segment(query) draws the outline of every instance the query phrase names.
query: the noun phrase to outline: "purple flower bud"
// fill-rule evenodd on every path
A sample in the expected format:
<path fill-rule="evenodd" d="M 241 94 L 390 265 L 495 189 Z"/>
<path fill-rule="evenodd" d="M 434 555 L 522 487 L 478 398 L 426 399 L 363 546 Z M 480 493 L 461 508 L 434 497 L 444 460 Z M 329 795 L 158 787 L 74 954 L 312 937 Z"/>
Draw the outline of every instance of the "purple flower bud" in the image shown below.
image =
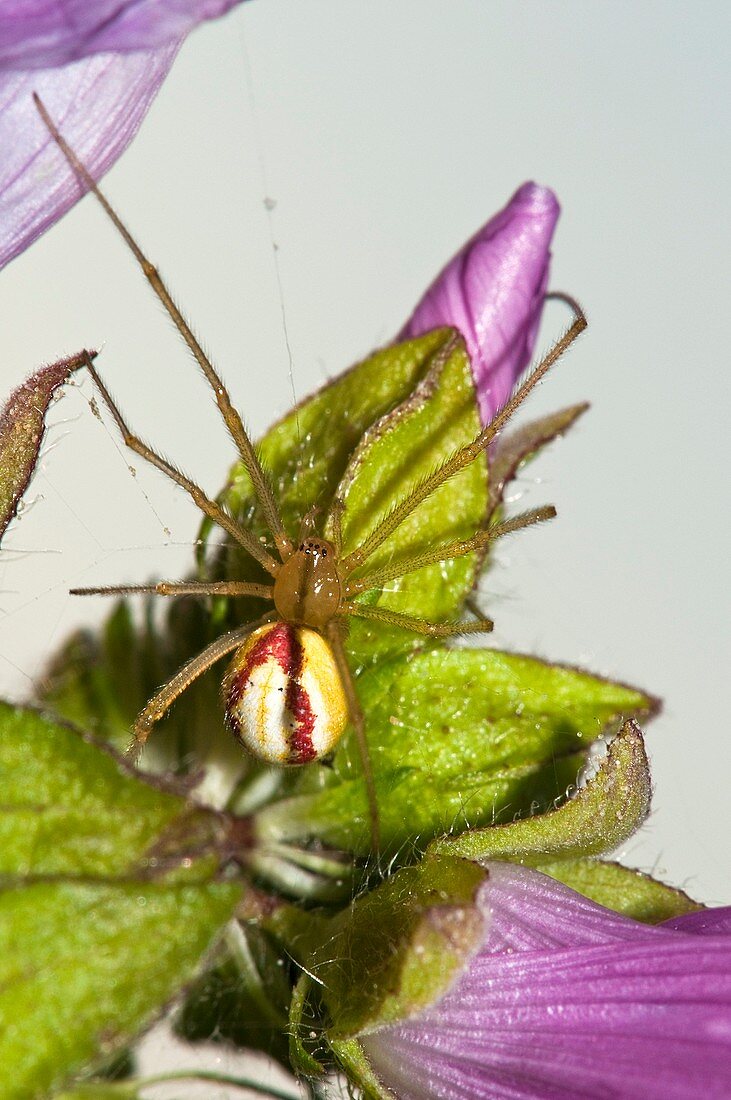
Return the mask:
<path fill-rule="evenodd" d="M 399 338 L 406 339 L 442 325 L 453 325 L 463 333 L 471 359 L 483 422 L 487 423 L 509 396 L 518 377 L 528 364 L 533 351 L 547 282 L 550 256 L 549 246 L 560 209 L 553 191 L 532 183 L 524 183 L 503 208 L 458 252 L 433 283 L 417 306 Z"/>
<path fill-rule="evenodd" d="M 360 1037 L 363 1047 L 381 1081 L 402 1100 L 526 1098 L 607 1097 L 667 1100 L 721 1099 L 731 1096 L 731 909 L 705 911 L 652 927 L 619 915 L 592 902 L 535 870 L 493 862 L 478 900 L 486 923 L 484 943 L 450 991 L 425 1012 Z"/>
<path fill-rule="evenodd" d="M 77 201 L 83 191 L 42 123 L 31 97 L 37 91 L 68 141 L 96 179 L 101 178 L 131 141 L 164 79 L 186 34 L 200 21 L 223 14 L 239 0 L 194 0 L 182 6 L 178 0 L 133 0 L 80 4 L 74 0 L 13 0 L 3 5 L 0 51 L 0 193 L 0 268 L 17 255 L 54 223 Z"/>

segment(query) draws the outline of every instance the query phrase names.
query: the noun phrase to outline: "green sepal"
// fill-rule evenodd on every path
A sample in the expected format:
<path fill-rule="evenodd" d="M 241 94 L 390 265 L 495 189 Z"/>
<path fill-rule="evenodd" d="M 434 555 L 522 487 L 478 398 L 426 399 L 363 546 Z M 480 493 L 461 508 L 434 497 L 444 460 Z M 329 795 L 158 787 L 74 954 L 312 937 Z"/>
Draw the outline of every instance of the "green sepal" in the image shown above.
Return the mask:
<path fill-rule="evenodd" d="M 692 899 L 683 891 L 660 882 L 649 875 L 614 862 L 586 858 L 556 860 L 533 864 L 537 868 L 592 900 L 619 913 L 649 924 L 653 924 L 702 909 L 702 905 Z"/>
<path fill-rule="evenodd" d="M 479 865 L 448 857 L 400 870 L 374 890 L 359 897 L 351 906 L 332 917 L 286 908 L 275 913 L 269 924 L 301 966 L 314 979 L 328 1014 L 327 1039 L 348 1039 L 367 1030 L 412 1015 L 435 1001 L 452 983 L 483 941 L 483 919 L 475 900 L 487 873 Z"/>
<path fill-rule="evenodd" d="M 435 835 L 456 835 L 507 817 L 527 816 L 551 807 L 575 783 L 590 744 L 626 716 L 645 717 L 654 712 L 657 702 L 640 690 L 592 676 L 576 669 L 548 664 L 538 659 L 492 650 L 438 648 L 369 670 L 358 679 L 379 806 L 383 850 L 408 854 L 414 847 L 423 849 Z M 311 835 L 328 844 L 366 855 L 369 849 L 369 828 L 365 790 L 355 745 L 347 736 L 329 768 L 301 771 L 298 796 L 270 804 L 256 815 L 256 829 L 262 840 L 291 840 Z"/>
<path fill-rule="evenodd" d="M 355 1083 L 360 1089 L 366 1100 L 397 1100 L 394 1093 L 383 1085 L 375 1074 L 369 1061 L 357 1039 L 332 1040 L 330 1045 L 333 1053 L 349 1080 Z"/>
<path fill-rule="evenodd" d="M 309 1030 L 307 1042 L 305 1038 L 305 1016 L 309 1008 L 308 1000 L 312 983 L 309 973 L 303 972 L 296 983 L 291 998 L 288 1030 L 289 1040 L 289 1058 L 292 1069 L 299 1076 L 314 1078 L 322 1075 L 325 1071 L 325 1065 L 317 1059 L 309 1048 L 313 1045 L 312 1034 L 316 1041 L 319 1037 L 318 1031 Z"/>
<path fill-rule="evenodd" d="M 451 333 L 434 358 L 428 372 L 409 398 L 370 428 L 350 458 L 336 495 L 345 502 L 342 519 L 343 554 L 346 558 L 407 497 L 409 492 L 463 445 L 473 441 L 480 429 L 471 370 L 462 339 Z M 487 505 L 487 473 L 484 455 L 432 493 L 393 533 L 352 576 L 355 581 L 372 571 L 445 544 L 472 536 L 484 523 Z M 473 588 L 478 570 L 478 556 L 473 554 L 426 566 L 356 598 L 356 602 L 434 621 L 460 618 L 464 600 Z M 350 619 L 347 646 L 352 658 L 359 663 L 383 661 L 385 657 L 425 643 L 422 636 L 410 637 L 403 629 Z"/>
<path fill-rule="evenodd" d="M 595 775 L 568 800 L 555 810 L 507 824 L 466 832 L 457 837 L 443 837 L 432 842 L 429 850 L 433 855 L 450 854 L 476 860 L 501 859 L 532 865 L 554 858 L 567 858 L 600 854 L 614 850 L 635 832 L 649 813 L 651 790 L 649 767 L 641 731 L 634 721 L 628 720 L 612 742 Z"/>
<path fill-rule="evenodd" d="M 22 495 L 25 491 L 33 474 L 45 431 L 45 417 L 54 394 L 73 372 L 85 365 L 89 353 L 82 353 L 40 369 L 14 391 L 0 412 L 0 539 L 15 515 Z"/>
<path fill-rule="evenodd" d="M 0 1094 L 8 1100 L 43 1094 L 125 1047 L 191 978 L 242 895 L 240 884 L 216 880 L 227 843 L 224 821 L 159 783 L 148 782 L 90 739 L 35 712 L 0 706 L 0 831 Z"/>
<path fill-rule="evenodd" d="M 502 505 L 506 488 L 526 463 L 534 457 L 543 447 L 568 431 L 590 406 L 586 403 L 580 403 L 531 421 L 512 431 L 498 437 L 491 450 L 488 512 L 490 516 Z"/>

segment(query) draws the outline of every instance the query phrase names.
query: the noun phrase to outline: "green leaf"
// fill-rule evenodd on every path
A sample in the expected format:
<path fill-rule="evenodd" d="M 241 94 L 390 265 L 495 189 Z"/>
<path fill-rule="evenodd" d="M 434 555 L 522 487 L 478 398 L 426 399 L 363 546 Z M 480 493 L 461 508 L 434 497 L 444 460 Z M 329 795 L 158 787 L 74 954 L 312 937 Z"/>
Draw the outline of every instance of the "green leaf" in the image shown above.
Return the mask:
<path fill-rule="evenodd" d="M 38 371 L 12 393 L 0 414 L 0 539 L 16 513 L 19 501 L 27 486 L 34 470 L 43 437 L 45 416 L 54 393 L 69 377 L 71 373 L 83 366 L 93 353 L 83 352 L 76 356 L 61 360 Z"/>
<path fill-rule="evenodd" d="M 611 744 L 596 774 L 571 798 L 556 810 L 503 825 L 466 832 L 460 836 L 437 839 L 430 847 L 432 854 L 451 854 L 477 860 L 502 859 L 528 864 L 543 863 L 552 857 L 569 858 L 603 853 L 615 849 L 633 834 L 649 813 L 651 790 L 649 768 L 641 731 L 631 719 L 625 723 Z"/>
<path fill-rule="evenodd" d="M 594 901 L 629 917 L 652 924 L 704 908 L 681 890 L 666 885 L 648 875 L 613 862 L 582 858 L 581 859 L 548 861 L 535 864 L 538 869 L 546 873 Z"/>
<path fill-rule="evenodd" d="M 20 1100 L 60 1086 L 94 1062 L 107 1058 L 127 1044 L 191 978 L 242 894 L 239 883 L 215 881 L 227 840 L 226 823 L 158 783 L 148 783 L 91 740 L 32 711 L 17 710 L 0 706 L 0 955 L 0 1093 L 8 1100 Z"/>
<path fill-rule="evenodd" d="M 320 1038 L 321 1027 L 313 1028 L 307 1026 L 306 1014 L 311 1011 L 309 996 L 312 985 L 310 975 L 303 971 L 296 983 L 292 992 L 288 1025 L 288 1051 L 291 1067 L 298 1077 L 317 1078 L 325 1072 L 325 1065 L 316 1057 L 316 1053 L 311 1049 Z"/>
<path fill-rule="evenodd" d="M 270 925 L 305 971 L 314 978 L 330 1017 L 329 1039 L 348 1039 L 366 1028 L 379 1026 L 410 1015 L 433 1002 L 448 987 L 484 939 L 483 920 L 475 898 L 487 874 L 479 865 L 448 857 L 398 871 L 376 889 L 359 897 L 345 910 L 330 918 L 289 908 L 274 913 Z"/>
<path fill-rule="evenodd" d="M 312 505 L 328 508 L 354 451 L 369 428 L 408 399 L 420 382 L 429 372 L 451 335 L 452 330 L 440 329 L 414 340 L 380 350 L 337 377 L 312 396 L 304 400 L 268 431 L 258 444 L 261 459 L 272 476 L 285 523 L 295 534 L 303 516 Z M 221 498 L 243 523 L 248 519 L 253 503 L 250 477 L 240 462 L 231 470 L 230 483 Z"/>
<path fill-rule="evenodd" d="M 576 779 L 589 745 L 626 716 L 647 716 L 655 711 L 655 700 L 634 688 L 601 679 L 575 669 L 551 665 L 537 659 L 488 649 L 434 649 L 373 669 L 359 678 L 358 687 L 367 721 L 367 734 L 378 797 L 382 841 L 387 851 L 424 847 L 436 834 L 458 835 L 468 829 L 547 809 Z M 256 816 L 259 836 L 279 840 L 314 836 L 330 844 L 365 854 L 370 846 L 365 792 L 355 745 L 347 737 L 330 768 L 300 773 L 300 795 L 267 806 Z"/>
<path fill-rule="evenodd" d="M 194 975 L 201 959 L 232 912 L 240 891 L 235 885 L 219 883 L 171 886 L 140 881 L 117 885 L 72 882 L 38 883 L 6 889 L 0 896 L 0 1086 L 4 1100 L 21 1100 L 56 1086 L 108 1052 L 125 1044 L 157 1015 L 164 1004 Z"/>
<path fill-rule="evenodd" d="M 129 766 L 98 747 L 92 739 L 31 711 L 0 704 L 0 791 L 0 875 L 116 877 L 138 867 L 146 871 L 149 859 L 171 859 L 176 843 L 184 848 L 215 841 L 219 826 L 214 816 L 161 787 L 142 782 Z"/>

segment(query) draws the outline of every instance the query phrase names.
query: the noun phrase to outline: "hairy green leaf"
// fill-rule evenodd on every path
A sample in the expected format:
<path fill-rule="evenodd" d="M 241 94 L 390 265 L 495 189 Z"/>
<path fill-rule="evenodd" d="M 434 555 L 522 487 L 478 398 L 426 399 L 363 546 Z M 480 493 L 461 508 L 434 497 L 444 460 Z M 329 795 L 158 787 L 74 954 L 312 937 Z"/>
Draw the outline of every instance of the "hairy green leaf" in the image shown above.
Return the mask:
<path fill-rule="evenodd" d="M 6 1100 L 25 1100 L 58 1085 L 93 1061 L 125 1044 L 157 1015 L 164 1004 L 191 978 L 221 926 L 230 916 L 240 892 L 235 885 L 209 883 L 178 887 L 140 881 L 114 885 L 68 881 L 7 887 L 0 895 L 0 1092 Z"/>
<path fill-rule="evenodd" d="M 480 428 L 469 361 L 461 341 L 451 337 L 435 356 L 429 371 L 408 399 L 371 427 L 351 457 L 337 493 L 345 504 L 342 519 L 343 554 L 350 554 L 378 527 L 380 522 L 397 509 L 413 487 L 436 470 L 452 453 L 475 437 Z M 411 513 L 354 574 L 354 579 L 365 579 L 375 568 L 397 564 L 435 547 L 472 536 L 484 521 L 487 501 L 486 465 L 484 456 L 444 484 Z M 383 588 L 372 589 L 355 601 L 434 621 L 459 618 L 464 600 L 473 587 L 477 566 L 475 553 L 424 567 L 388 582 Z M 351 620 L 348 649 L 360 660 L 378 659 L 404 648 L 404 630 Z"/>
<path fill-rule="evenodd" d="M 552 857 L 565 858 L 598 854 L 614 850 L 640 827 L 649 812 L 651 790 L 649 768 L 641 732 L 636 724 L 629 719 L 623 726 L 611 744 L 596 774 L 570 799 L 553 811 L 505 824 L 466 832 L 457 837 L 444 837 L 433 842 L 429 850 L 434 854 L 453 854 L 476 860 L 503 859 L 532 864 L 541 863 Z"/>
<path fill-rule="evenodd" d="M 346 909 L 332 917 L 287 908 L 274 914 L 269 924 L 308 975 L 313 976 L 331 1018 L 330 1038 L 345 1039 L 364 1029 L 400 1019 L 432 1003 L 451 982 L 483 940 L 483 922 L 475 897 L 486 876 L 484 869 L 468 861 L 447 857 L 399 870 L 376 889 L 360 896 Z"/>
<path fill-rule="evenodd" d="M 0 706 L 0 1008 L 0 1094 L 10 1100 L 39 1095 L 58 1087 L 92 1063 L 125 1046 L 191 978 L 242 894 L 239 883 L 215 881 L 227 844 L 226 823 L 158 783 L 149 783 L 90 739 L 35 712 Z"/>
<path fill-rule="evenodd" d="M 618 863 L 587 858 L 568 860 L 546 861 L 534 866 L 598 903 L 637 920 L 652 924 L 703 908 L 701 904 L 694 901 L 682 890 L 668 886 L 642 872 L 622 866 Z"/>
<path fill-rule="evenodd" d="M 198 846 L 207 839 L 214 846 L 219 825 L 214 816 L 189 804 L 182 796 L 144 782 L 121 760 L 100 749 L 90 738 L 32 711 L 0 704 L 0 876 L 70 876 L 117 877 L 135 868 L 147 872 L 153 859 L 181 861 L 184 846 Z M 181 846 L 176 856 L 172 851 L 177 843 Z"/>
<path fill-rule="evenodd" d="M 575 782 L 587 749 L 601 734 L 627 716 L 640 717 L 654 712 L 656 701 L 637 689 L 603 680 L 576 669 L 551 665 L 537 659 L 497 651 L 460 648 L 432 650 L 375 668 L 358 679 L 359 692 L 367 719 L 367 735 L 376 784 L 383 844 L 390 851 L 424 845 L 437 834 L 453 834 L 546 809 Z M 313 834 L 326 842 L 360 852 L 368 851 L 368 821 L 365 794 L 356 747 L 347 739 L 334 757 L 333 768 L 321 774 L 301 773 L 300 796 L 275 803 L 260 811 L 257 827 L 262 836 L 286 840 Z"/>

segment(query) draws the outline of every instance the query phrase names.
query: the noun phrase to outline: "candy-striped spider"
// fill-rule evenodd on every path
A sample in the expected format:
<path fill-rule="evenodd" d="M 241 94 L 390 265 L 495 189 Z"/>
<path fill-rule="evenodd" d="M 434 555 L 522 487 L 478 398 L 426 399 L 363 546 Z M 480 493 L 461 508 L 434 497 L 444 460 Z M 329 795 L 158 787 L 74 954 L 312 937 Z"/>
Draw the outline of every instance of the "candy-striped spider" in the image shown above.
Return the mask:
<path fill-rule="evenodd" d="M 37 106 L 48 128 L 82 183 L 93 192 L 136 258 L 152 288 L 180 332 L 211 387 L 225 425 L 238 448 L 271 539 L 267 546 L 187 477 L 132 433 L 89 357 L 86 366 L 128 447 L 188 492 L 201 511 L 261 566 L 271 579 L 269 585 L 233 580 L 97 587 L 71 590 L 77 595 L 151 593 L 170 596 L 193 595 L 260 598 L 274 607 L 259 619 L 224 633 L 188 662 L 153 696 L 135 721 L 130 756 L 137 758 L 156 723 L 190 684 L 224 656 L 235 654 L 222 683 L 226 722 L 239 741 L 256 757 L 271 764 L 301 765 L 331 752 L 350 721 L 357 740 L 368 799 L 373 845 L 378 850 L 378 809 L 363 714 L 343 643 L 349 617 L 370 619 L 435 638 L 488 632 L 493 622 L 484 618 L 460 622 L 433 622 L 358 601 L 360 595 L 430 564 L 451 560 L 480 550 L 500 536 L 555 516 L 553 506 L 534 509 L 456 541 L 368 570 L 369 559 L 412 513 L 448 480 L 474 462 L 487 448 L 537 383 L 586 326 L 585 316 L 575 301 L 562 295 L 575 311 L 573 323 L 490 422 L 471 442 L 458 448 L 429 475 L 414 485 L 349 554 L 342 551 L 338 508 L 334 508 L 334 530 L 329 540 L 316 533 L 314 508 L 303 517 L 298 533 L 285 530 L 273 488 L 225 387 L 170 295 L 165 284 L 36 98 Z"/>

